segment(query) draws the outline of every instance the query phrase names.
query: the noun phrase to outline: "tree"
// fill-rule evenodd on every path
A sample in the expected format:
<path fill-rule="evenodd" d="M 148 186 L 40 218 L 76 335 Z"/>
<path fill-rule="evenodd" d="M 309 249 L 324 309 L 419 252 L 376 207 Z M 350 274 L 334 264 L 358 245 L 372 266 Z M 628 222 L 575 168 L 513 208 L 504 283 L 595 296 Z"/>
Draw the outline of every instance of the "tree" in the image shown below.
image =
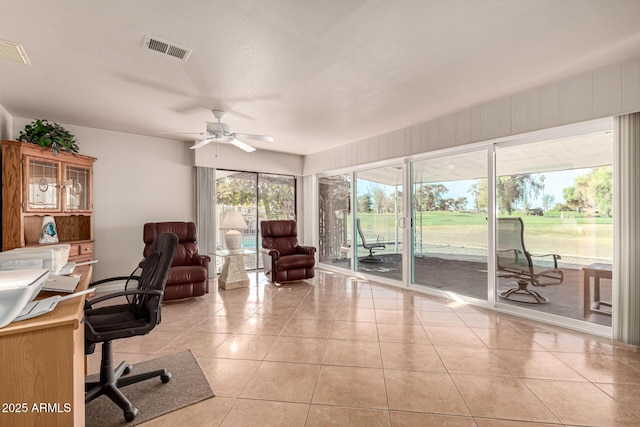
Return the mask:
<path fill-rule="evenodd" d="M 468 202 L 467 198 L 463 196 L 460 197 L 459 197 L 453 202 L 453 206 L 455 211 L 460 212 L 464 211 Z"/>
<path fill-rule="evenodd" d="M 266 181 L 261 181 L 259 185 L 259 201 L 265 212 L 265 217 L 268 219 L 285 219 L 282 215 L 292 212 L 291 205 L 293 203 L 295 190 L 291 182 Z"/>
<path fill-rule="evenodd" d="M 550 194 L 545 194 L 542 199 L 543 209 L 545 212 L 549 210 L 550 206 L 552 206 L 555 200 L 555 198 L 554 196 Z"/>
<path fill-rule="evenodd" d="M 423 184 L 418 187 L 415 197 L 416 207 L 417 211 L 432 211 L 439 210 L 442 205 L 442 195 L 448 192 L 448 190 L 443 184 Z"/>
<path fill-rule="evenodd" d="M 574 186 L 563 189 L 563 193 L 567 206 L 578 211 L 588 208 L 596 208 L 602 213 L 607 216 L 611 216 L 612 212 L 612 185 L 613 181 L 612 174 L 612 169 L 610 166 L 593 168 L 585 175 L 577 176 L 574 181 Z"/>
<path fill-rule="evenodd" d="M 376 213 L 383 213 L 384 209 L 383 207 L 385 203 L 384 202 L 387 197 L 384 190 L 382 186 L 378 185 L 371 185 L 369 193 L 372 193 L 374 207 Z"/>
<path fill-rule="evenodd" d="M 358 212 L 361 213 L 369 213 L 373 211 L 373 203 L 371 195 L 368 193 L 366 193 L 359 196 L 358 197 Z"/>
<path fill-rule="evenodd" d="M 576 187 L 568 187 L 563 189 L 563 198 L 565 199 L 565 203 L 567 207 L 578 212 L 581 210 L 584 205 L 584 201 L 583 196 L 580 191 L 576 191 Z"/>
<path fill-rule="evenodd" d="M 218 205 L 237 206 L 242 206 L 255 203 L 256 192 L 255 191 L 255 181 L 247 179 L 227 178 L 216 182 L 216 201 Z"/>
<path fill-rule="evenodd" d="M 521 174 L 498 177 L 497 182 L 497 191 L 499 206 L 502 211 L 506 212 L 510 215 L 515 208 L 518 202 L 522 202 L 524 207 L 528 207 L 528 201 L 530 197 L 537 197 L 542 185 L 532 174 Z"/>
<path fill-rule="evenodd" d="M 437 211 L 448 211 L 452 210 L 454 201 L 454 199 L 450 198 L 440 198 L 438 201 Z"/>
<path fill-rule="evenodd" d="M 484 211 L 486 212 L 488 204 L 488 188 L 487 190 L 488 183 L 488 179 L 480 179 L 476 181 L 477 187 L 477 201 L 476 199 L 477 206 L 478 211 Z"/>
<path fill-rule="evenodd" d="M 471 194 L 473 196 L 474 206 L 474 210 L 477 214 L 478 213 L 479 209 L 479 191 L 480 193 L 479 184 L 480 186 L 479 181 L 481 180 L 476 180 L 470 187 L 467 191 L 467 193 Z"/>
<path fill-rule="evenodd" d="M 589 184 L 588 195 L 589 199 L 594 201 L 594 207 L 597 207 L 600 213 L 610 217 L 612 214 L 612 197 L 613 193 L 612 188 L 613 180 L 612 173 L 612 169 L 610 166 L 593 168 L 587 176 Z"/>
<path fill-rule="evenodd" d="M 384 212 L 393 213 L 397 211 L 402 213 L 402 192 L 396 189 L 392 192 L 390 196 L 385 198 L 382 206 Z"/>

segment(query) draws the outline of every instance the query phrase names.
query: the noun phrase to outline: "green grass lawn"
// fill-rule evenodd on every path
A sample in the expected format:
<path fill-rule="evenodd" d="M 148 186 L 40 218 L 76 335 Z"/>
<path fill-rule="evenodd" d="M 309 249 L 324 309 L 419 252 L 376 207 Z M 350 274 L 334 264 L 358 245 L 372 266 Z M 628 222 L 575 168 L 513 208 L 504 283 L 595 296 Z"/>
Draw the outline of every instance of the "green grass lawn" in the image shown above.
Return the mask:
<path fill-rule="evenodd" d="M 611 259 L 613 255 L 613 231 L 612 218 L 589 216 L 572 212 L 551 212 L 544 216 L 522 216 L 525 229 L 525 243 L 528 251 L 536 253 L 555 253 L 568 256 Z M 447 212 L 417 212 L 414 225 L 416 243 L 459 246 L 487 248 L 487 222 L 485 213 Z M 359 215 L 363 231 L 367 237 L 381 236 L 386 241 L 393 241 L 396 233 L 394 214 L 380 214 L 366 213 Z M 521 216 L 515 212 L 512 216 Z"/>

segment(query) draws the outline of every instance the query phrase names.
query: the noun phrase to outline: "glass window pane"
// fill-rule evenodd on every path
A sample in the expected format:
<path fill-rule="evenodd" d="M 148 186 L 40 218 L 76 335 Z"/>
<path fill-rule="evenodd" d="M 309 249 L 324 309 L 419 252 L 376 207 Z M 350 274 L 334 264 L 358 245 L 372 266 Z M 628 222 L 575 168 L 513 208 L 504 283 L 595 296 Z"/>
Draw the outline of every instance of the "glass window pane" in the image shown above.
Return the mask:
<path fill-rule="evenodd" d="M 487 151 L 479 151 L 413 162 L 412 168 L 413 242 L 413 283 L 424 285 L 486 300 L 488 296 L 487 287 Z"/>
<path fill-rule="evenodd" d="M 262 268 L 262 257 L 258 255 L 261 244 L 259 223 L 264 220 L 286 219 L 291 220 L 296 219 L 295 209 L 296 193 L 296 180 L 293 176 L 217 169 L 215 174 L 216 178 L 216 215 L 219 226 L 216 245 L 218 249 L 226 249 L 225 236 L 228 229 L 224 227 L 224 217 L 232 211 L 239 211 L 247 226 L 239 230 L 242 234 L 242 247 L 256 251 L 256 255 L 245 255 L 245 269 L 254 270 Z M 218 270 L 220 270 L 222 260 L 218 258 Z"/>
<path fill-rule="evenodd" d="M 351 240 L 352 236 L 351 217 L 351 175 L 335 175 L 319 178 L 319 243 L 318 254 L 320 262 L 346 268 L 351 270 Z"/>
<path fill-rule="evenodd" d="M 611 326 L 611 269 L 613 254 L 612 186 L 612 133 L 607 131 L 513 146 L 500 146 L 496 147 L 497 243 L 497 292 L 500 301 L 562 316 Z"/>
<path fill-rule="evenodd" d="M 90 196 L 89 179 L 90 170 L 85 168 L 70 166 L 66 166 L 66 179 L 64 184 L 66 201 L 65 201 L 67 210 L 86 210 L 90 209 Z"/>
<path fill-rule="evenodd" d="M 402 260 L 403 231 L 399 224 L 403 214 L 402 197 L 402 165 L 383 167 L 362 171 L 356 173 L 356 218 L 355 225 L 358 257 L 355 270 L 361 272 L 399 281 L 403 281 Z"/>
<path fill-rule="evenodd" d="M 285 175 L 269 174 L 260 173 L 258 176 L 258 215 L 257 230 L 253 236 L 256 240 L 256 244 L 258 249 L 262 247 L 260 228 L 260 221 L 269 220 L 296 220 L 295 202 L 296 200 L 295 193 L 296 189 L 295 187 L 296 181 L 294 177 Z M 257 260 L 258 264 L 257 269 L 263 268 L 263 261 L 262 256 L 258 256 Z"/>
<path fill-rule="evenodd" d="M 252 173 L 232 171 L 216 170 L 216 218 L 218 226 L 217 241 L 216 245 L 218 249 L 227 249 L 225 235 L 230 229 L 224 227 L 225 216 L 230 216 L 232 211 L 239 211 L 246 224 L 246 228 L 237 229 L 242 233 L 242 248 L 256 250 L 257 212 L 256 208 L 257 194 L 257 175 Z M 244 259 L 246 268 L 250 270 L 256 269 L 257 255 L 246 255 Z M 217 257 L 218 271 L 221 269 L 223 260 L 221 257 Z"/>
<path fill-rule="evenodd" d="M 28 168 L 29 166 L 29 180 L 28 195 L 29 209 L 59 209 L 58 188 L 58 163 L 29 159 Z"/>

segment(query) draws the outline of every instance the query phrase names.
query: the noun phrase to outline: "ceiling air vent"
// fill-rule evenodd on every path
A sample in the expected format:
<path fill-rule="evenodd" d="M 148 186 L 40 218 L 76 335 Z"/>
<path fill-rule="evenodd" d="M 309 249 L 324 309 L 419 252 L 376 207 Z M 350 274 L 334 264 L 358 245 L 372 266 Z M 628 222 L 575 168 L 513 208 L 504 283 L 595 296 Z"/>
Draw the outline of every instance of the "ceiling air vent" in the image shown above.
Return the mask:
<path fill-rule="evenodd" d="M 19 44 L 8 41 L 0 40 L 0 59 L 12 61 L 30 65 L 30 62 L 23 47 Z"/>
<path fill-rule="evenodd" d="M 187 60 L 191 52 L 192 51 L 178 46 L 174 44 L 149 35 L 146 35 L 143 42 L 143 47 L 147 48 L 154 51 L 179 59 L 183 61 Z"/>

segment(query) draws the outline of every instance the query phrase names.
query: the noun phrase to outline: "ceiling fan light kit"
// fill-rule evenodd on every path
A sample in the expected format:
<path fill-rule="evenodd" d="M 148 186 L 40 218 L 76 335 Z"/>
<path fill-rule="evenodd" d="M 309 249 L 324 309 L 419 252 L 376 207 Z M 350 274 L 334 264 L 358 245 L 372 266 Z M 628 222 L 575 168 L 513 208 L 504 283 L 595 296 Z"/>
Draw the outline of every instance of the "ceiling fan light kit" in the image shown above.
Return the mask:
<path fill-rule="evenodd" d="M 197 142 L 189 148 L 194 149 L 198 149 L 216 140 L 224 140 L 230 143 L 236 147 L 245 151 L 246 152 L 252 152 L 256 150 L 254 147 L 240 140 L 239 138 L 246 139 L 251 139 L 266 142 L 273 142 L 273 137 L 266 135 L 259 135 L 239 133 L 234 133 L 230 131 L 230 127 L 227 123 L 222 123 L 221 120 L 225 113 L 219 110 L 212 110 L 213 115 L 219 121 L 215 122 L 207 122 L 206 132 L 201 134 L 207 138 Z"/>

